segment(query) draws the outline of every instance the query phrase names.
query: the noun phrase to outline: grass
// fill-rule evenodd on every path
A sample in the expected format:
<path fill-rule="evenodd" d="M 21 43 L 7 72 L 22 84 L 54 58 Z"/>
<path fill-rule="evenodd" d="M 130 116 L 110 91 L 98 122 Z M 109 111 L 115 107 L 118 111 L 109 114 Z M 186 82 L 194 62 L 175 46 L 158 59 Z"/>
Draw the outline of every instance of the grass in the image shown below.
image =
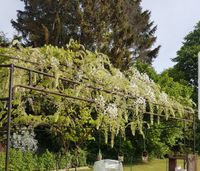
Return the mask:
<path fill-rule="evenodd" d="M 126 166 L 124 167 L 124 171 L 166 171 L 167 164 L 167 160 L 154 160 L 146 164 L 137 164 L 130 166 Z"/>
<path fill-rule="evenodd" d="M 162 159 L 164 160 L 156 159 L 158 160 L 154 160 L 146 164 L 137 164 L 130 166 L 124 166 L 124 171 L 166 171 L 168 166 L 168 162 L 167 158 L 166 160 Z M 181 165 L 183 168 L 183 161 L 178 161 L 179 164 L 177 165 Z M 200 158 L 198 161 L 198 169 L 200 169 Z M 93 169 L 89 169 L 87 170 L 80 170 L 83 171 L 93 171 Z"/>

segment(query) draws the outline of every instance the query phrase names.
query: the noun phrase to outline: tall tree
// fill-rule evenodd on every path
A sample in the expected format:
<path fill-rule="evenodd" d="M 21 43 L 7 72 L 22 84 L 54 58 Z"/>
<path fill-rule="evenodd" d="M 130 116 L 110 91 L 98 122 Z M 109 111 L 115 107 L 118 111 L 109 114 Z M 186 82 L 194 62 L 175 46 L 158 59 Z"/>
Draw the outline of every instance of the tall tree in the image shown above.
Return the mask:
<path fill-rule="evenodd" d="M 200 51 L 200 21 L 199 21 L 192 32 L 191 32 L 185 37 L 183 45 L 176 55 L 178 56 L 172 60 L 178 63 L 171 69 L 169 73 L 177 80 L 180 81 L 184 80 L 185 81 L 189 84 L 194 87 L 193 99 L 197 104 L 198 100 L 198 54 Z M 198 120 L 197 124 L 196 137 L 196 142 L 197 142 L 196 146 L 199 152 L 200 150 L 200 136 L 199 132 L 200 128 L 200 123 Z"/>
<path fill-rule="evenodd" d="M 169 74 L 177 81 L 185 81 L 190 85 L 194 87 L 195 89 L 193 97 L 194 101 L 197 102 L 197 98 L 198 78 L 198 54 L 200 51 L 200 22 L 198 22 L 193 31 L 188 34 L 184 39 L 183 45 L 179 51 L 177 53 L 177 57 L 174 58 L 173 61 L 178 63 L 171 69 L 169 70 Z"/>
<path fill-rule="evenodd" d="M 18 17 L 16 21 L 12 20 L 12 24 L 16 30 L 20 32 L 27 43 L 36 47 L 46 44 L 50 44 L 60 46 L 64 46 L 72 38 L 77 40 L 91 50 L 97 50 L 110 56 L 110 59 L 114 65 L 122 70 L 126 69 L 138 58 L 145 62 L 150 63 L 156 57 L 159 47 L 153 49 L 152 46 L 157 39 L 154 35 L 156 28 L 150 20 L 150 11 L 142 11 L 140 4 L 141 0 L 116 0 L 118 1 L 111 0 L 107 1 L 101 0 L 75 0 L 71 1 L 67 0 L 22 0 L 25 4 L 24 11 L 18 11 Z"/>

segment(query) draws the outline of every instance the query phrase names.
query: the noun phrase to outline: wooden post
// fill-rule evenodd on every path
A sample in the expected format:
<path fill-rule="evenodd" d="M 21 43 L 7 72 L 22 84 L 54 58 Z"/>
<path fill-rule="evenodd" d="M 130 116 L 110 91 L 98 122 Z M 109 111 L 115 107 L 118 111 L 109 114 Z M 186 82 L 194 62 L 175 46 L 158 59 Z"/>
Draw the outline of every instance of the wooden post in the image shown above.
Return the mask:
<path fill-rule="evenodd" d="M 175 169 L 177 165 L 177 160 L 184 160 L 184 164 L 185 162 L 184 166 L 186 164 L 187 171 L 198 171 L 197 168 L 197 161 L 198 157 L 197 156 L 192 154 L 187 154 L 189 155 L 173 155 L 169 156 L 169 171 L 175 171 Z"/>
<path fill-rule="evenodd" d="M 177 159 L 173 158 L 170 158 L 169 156 L 169 171 L 175 171 L 175 170 L 177 163 Z"/>
<path fill-rule="evenodd" d="M 189 154 L 187 157 L 187 171 L 197 171 L 197 160 L 198 162 L 197 158 L 198 159 L 196 155 Z"/>

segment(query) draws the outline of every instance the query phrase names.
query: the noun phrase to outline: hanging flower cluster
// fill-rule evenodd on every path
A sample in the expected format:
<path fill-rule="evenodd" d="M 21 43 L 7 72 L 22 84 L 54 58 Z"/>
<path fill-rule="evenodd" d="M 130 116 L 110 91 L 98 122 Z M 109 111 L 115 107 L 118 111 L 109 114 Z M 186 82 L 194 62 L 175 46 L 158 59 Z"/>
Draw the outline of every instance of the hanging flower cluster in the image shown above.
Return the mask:
<path fill-rule="evenodd" d="M 117 109 L 116 104 L 112 103 L 108 104 L 108 105 L 105 111 L 104 111 L 106 116 L 106 114 L 112 119 L 116 119 L 118 116 L 118 107 Z"/>
<path fill-rule="evenodd" d="M 51 46 L 47 46 L 40 48 L 21 48 L 20 51 L 13 48 L 6 48 L 0 49 L 0 53 L 18 57 L 24 60 L 30 60 L 39 63 L 36 65 L 18 60 L 14 60 L 4 57 L 1 63 L 6 64 L 12 63 L 48 73 L 54 75 L 54 79 L 43 76 L 40 74 L 32 73 L 33 86 L 65 94 L 74 97 L 79 97 L 94 101 L 93 105 L 83 101 L 51 96 L 47 97 L 51 99 L 52 103 L 46 102 L 44 97 L 37 97 L 41 99 L 41 103 L 37 103 L 35 97 L 38 93 L 34 91 L 30 92 L 23 90 L 15 92 L 15 106 L 17 106 L 14 112 L 15 116 L 13 122 L 23 123 L 37 125 L 41 123 L 73 126 L 78 124 L 94 126 L 99 129 L 104 129 L 106 142 L 107 141 L 108 132 L 111 132 L 111 144 L 113 145 L 115 135 L 120 132 L 125 136 L 125 128 L 130 125 L 133 135 L 137 129 L 142 135 L 143 119 L 143 114 L 148 111 L 151 115 L 151 124 L 154 123 L 153 113 L 157 113 L 160 115 L 165 115 L 167 119 L 170 116 L 181 116 L 185 113 L 184 106 L 160 90 L 160 87 L 149 78 L 148 75 L 140 73 L 136 68 L 132 67 L 127 71 L 123 73 L 118 69 L 114 68 L 106 55 L 96 52 L 92 52 L 87 50 L 81 45 L 72 40 L 66 47 L 66 49 Z M 8 89 L 8 74 L 5 69 L 0 69 L 0 96 L 4 97 L 5 93 Z M 14 85 L 20 84 L 27 85 L 28 79 L 28 75 L 26 71 L 15 69 Z M 79 83 L 74 83 L 61 80 L 58 78 L 64 78 Z M 32 104 L 28 103 L 26 99 L 30 98 L 34 99 Z M 75 117 L 80 119 L 80 122 L 75 122 Z M 187 108 L 192 112 L 192 107 Z M 29 110 L 24 109 L 29 108 Z"/>

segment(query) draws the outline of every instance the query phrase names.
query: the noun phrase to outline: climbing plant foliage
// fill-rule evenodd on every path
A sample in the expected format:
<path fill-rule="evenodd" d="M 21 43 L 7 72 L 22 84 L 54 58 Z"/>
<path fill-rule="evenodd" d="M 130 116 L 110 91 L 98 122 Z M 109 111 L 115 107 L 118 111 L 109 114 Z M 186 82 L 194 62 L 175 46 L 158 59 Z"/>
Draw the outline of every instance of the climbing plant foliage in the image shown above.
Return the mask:
<path fill-rule="evenodd" d="M 29 63 L 19 60 L 11 59 L 2 55 L 0 58 L 0 64 L 8 64 L 12 63 L 16 65 L 52 74 L 56 78 L 49 78 L 40 74 L 32 73 L 32 86 L 64 94 L 75 97 L 79 97 L 93 101 L 88 102 L 70 98 L 66 98 L 47 94 L 21 88 L 16 88 L 14 94 L 12 117 L 12 124 L 16 124 L 31 125 L 35 127 L 39 125 L 47 125 L 58 134 L 62 134 L 64 138 L 72 141 L 77 142 L 81 139 L 85 139 L 92 138 L 90 134 L 94 128 L 104 131 L 106 144 L 110 139 L 112 147 L 114 143 L 114 137 L 119 133 L 124 136 L 126 128 L 131 128 L 133 136 L 137 130 L 143 135 L 143 126 L 145 122 L 143 118 L 145 112 L 150 113 L 150 120 L 149 125 L 154 123 L 153 113 L 160 115 L 165 115 L 167 120 L 169 116 L 177 117 L 181 117 L 185 114 L 185 105 L 188 111 L 192 112 L 192 102 L 188 101 L 183 104 L 170 97 L 164 92 L 161 91 L 159 86 L 152 81 L 146 74 L 141 74 L 137 69 L 133 67 L 123 73 L 118 69 L 114 68 L 106 55 L 96 52 L 89 51 L 79 44 L 72 40 L 65 48 L 61 48 L 50 46 L 46 46 L 39 48 L 1 48 L 0 53 L 5 55 L 14 56 L 24 60 L 35 62 L 36 64 Z M 8 87 L 8 80 L 9 70 L 6 68 L 0 68 L 0 97 L 7 97 Z M 14 73 L 14 85 L 28 85 L 28 72 L 15 68 Z M 0 114 L 2 126 L 6 121 L 5 112 L 6 104 L 2 102 L 0 105 L 1 112 Z M 74 83 L 65 81 L 59 78 L 65 78 L 79 83 Z M 157 123 L 160 120 L 158 115 Z M 95 86 L 96 89 L 90 88 Z M 111 138 L 107 137 L 111 134 Z"/>

